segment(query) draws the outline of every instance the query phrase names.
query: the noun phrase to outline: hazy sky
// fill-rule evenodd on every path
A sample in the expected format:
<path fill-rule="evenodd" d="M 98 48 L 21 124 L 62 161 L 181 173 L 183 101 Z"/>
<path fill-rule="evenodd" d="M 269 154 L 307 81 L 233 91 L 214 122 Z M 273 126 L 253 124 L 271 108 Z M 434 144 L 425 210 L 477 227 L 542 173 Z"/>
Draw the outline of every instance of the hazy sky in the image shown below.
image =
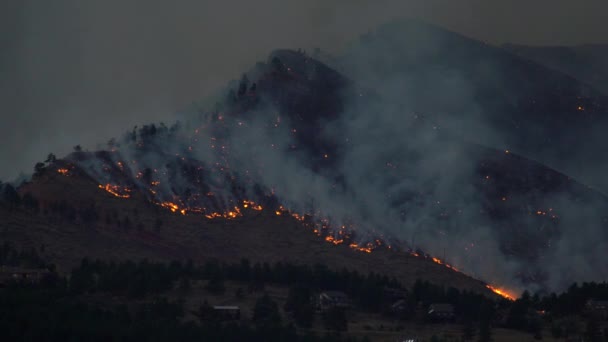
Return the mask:
<path fill-rule="evenodd" d="M 382 23 L 398 17 L 418 17 L 473 37 L 494 43 L 561 44 L 607 43 L 608 26 L 605 22 L 608 5 L 606 0 L 517 0 L 501 1 L 475 0 L 310 0 L 300 1 L 278 0 L 239 1 L 149 0 L 143 1 L 115 0 L 4 0 L 0 6 L 0 137 L 0 179 L 12 178 L 21 170 L 30 171 L 36 161 L 43 160 L 50 151 L 62 156 L 77 144 L 90 147 L 122 132 L 133 125 L 162 120 L 170 122 L 175 110 L 201 99 L 267 55 L 273 48 L 319 48 L 337 53 L 343 44 Z"/>

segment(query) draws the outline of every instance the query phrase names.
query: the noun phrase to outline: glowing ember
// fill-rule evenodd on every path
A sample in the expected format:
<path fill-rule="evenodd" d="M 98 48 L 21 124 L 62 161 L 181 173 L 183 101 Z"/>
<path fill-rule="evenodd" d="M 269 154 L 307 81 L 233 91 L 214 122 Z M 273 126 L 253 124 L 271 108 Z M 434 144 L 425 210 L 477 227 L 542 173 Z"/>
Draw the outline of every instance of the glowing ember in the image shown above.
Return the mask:
<path fill-rule="evenodd" d="M 255 203 L 255 202 L 247 200 L 243 200 L 243 208 L 250 209 L 258 211 L 262 211 L 263 209 L 263 207 L 262 206 Z"/>
<path fill-rule="evenodd" d="M 358 251 L 364 252 L 366 253 L 370 253 L 372 252 L 372 248 L 368 247 L 360 247 L 359 245 L 355 243 L 351 243 L 349 246 L 349 247 Z"/>
<path fill-rule="evenodd" d="M 57 172 L 65 176 L 67 176 L 69 172 L 69 170 L 64 168 L 61 168 L 57 170 Z"/>
<path fill-rule="evenodd" d="M 344 243 L 344 239 L 340 239 L 338 240 L 331 236 L 328 236 L 324 239 L 328 242 L 330 242 L 334 244 L 334 245 L 338 245 Z"/>
<path fill-rule="evenodd" d="M 117 197 L 122 198 L 130 198 L 130 195 L 131 189 L 130 189 L 126 187 L 121 187 L 117 185 L 108 184 L 104 185 L 99 184 L 98 187 Z"/>
<path fill-rule="evenodd" d="M 233 209 L 224 213 L 215 212 L 207 214 L 205 214 L 205 217 L 209 219 L 223 218 L 226 219 L 234 219 L 242 216 L 242 214 L 240 208 L 235 206 Z"/>
<path fill-rule="evenodd" d="M 302 223 L 305 219 L 304 215 L 299 215 L 298 213 L 294 213 L 293 212 L 292 217 L 299 221 L 302 221 Z"/>
<path fill-rule="evenodd" d="M 161 206 L 169 209 L 173 212 L 179 212 L 185 215 L 186 211 L 185 209 L 180 209 L 180 208 L 177 204 L 170 202 L 164 202 L 159 204 L 161 205 Z"/>

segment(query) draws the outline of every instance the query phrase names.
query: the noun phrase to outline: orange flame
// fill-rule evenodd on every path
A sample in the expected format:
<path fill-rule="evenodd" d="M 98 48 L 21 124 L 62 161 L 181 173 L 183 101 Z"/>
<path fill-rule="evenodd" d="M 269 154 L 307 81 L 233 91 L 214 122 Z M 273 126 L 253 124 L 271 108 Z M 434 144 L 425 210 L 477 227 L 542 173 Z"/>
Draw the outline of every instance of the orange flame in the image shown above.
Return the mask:
<path fill-rule="evenodd" d="M 164 202 L 160 203 L 161 206 L 169 209 L 173 212 L 178 212 L 182 214 L 182 215 L 186 215 L 187 211 L 185 208 L 180 208 L 177 204 L 170 202 Z"/>
<path fill-rule="evenodd" d="M 340 239 L 338 240 L 336 239 L 332 236 L 326 236 L 325 240 L 334 244 L 334 245 L 338 245 L 344 243 L 344 239 Z"/>
<path fill-rule="evenodd" d="M 486 285 L 486 287 L 495 293 L 508 300 L 513 301 L 516 299 L 515 295 L 509 293 L 507 290 L 494 287 L 490 285 Z"/>
<path fill-rule="evenodd" d="M 119 198 L 130 198 L 130 195 L 131 189 L 125 187 L 121 187 L 117 185 L 108 184 L 104 185 L 99 184 L 98 187 Z"/>
<path fill-rule="evenodd" d="M 361 247 L 356 243 L 351 243 L 349 246 L 349 247 L 358 251 L 359 251 L 367 253 L 371 253 L 372 252 L 372 248 L 370 247 Z"/>
<path fill-rule="evenodd" d="M 57 172 L 65 176 L 67 176 L 69 172 L 69 170 L 65 168 L 61 168 L 57 170 Z"/>
<path fill-rule="evenodd" d="M 243 208 L 247 209 L 247 208 L 258 211 L 262 211 L 263 209 L 264 208 L 260 205 L 255 203 L 255 202 L 247 200 L 243 200 Z"/>

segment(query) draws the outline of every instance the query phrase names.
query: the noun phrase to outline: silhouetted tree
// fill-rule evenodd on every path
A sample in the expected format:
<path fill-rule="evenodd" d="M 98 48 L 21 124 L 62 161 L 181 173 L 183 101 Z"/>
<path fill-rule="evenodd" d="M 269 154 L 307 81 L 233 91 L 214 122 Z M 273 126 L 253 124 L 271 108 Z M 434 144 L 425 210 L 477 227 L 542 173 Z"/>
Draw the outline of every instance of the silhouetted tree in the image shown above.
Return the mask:
<path fill-rule="evenodd" d="M 257 299 L 254 308 L 253 315 L 253 319 L 254 323 L 258 326 L 280 325 L 281 321 L 281 316 L 280 316 L 277 303 L 272 300 L 268 295 L 269 294 L 264 294 L 263 296 Z"/>
<path fill-rule="evenodd" d="M 9 207 L 13 208 L 19 206 L 21 203 L 21 199 L 18 193 L 15 189 L 11 184 L 6 183 L 1 187 L 0 188 L 0 198 L 9 204 Z"/>
<path fill-rule="evenodd" d="M 22 199 L 22 202 L 25 207 L 32 210 L 37 211 L 39 210 L 39 203 L 37 199 L 29 192 L 28 192 L 26 193 L 25 193 Z"/>
<path fill-rule="evenodd" d="M 214 311 L 213 307 L 205 300 L 201 306 L 199 307 L 197 315 L 202 323 L 207 323 L 216 320 L 217 316 Z"/>
<path fill-rule="evenodd" d="M 272 58 L 271 63 L 272 66 L 276 72 L 280 73 L 284 73 L 286 70 L 284 65 L 279 58 L 275 56 L 275 57 Z"/>
<path fill-rule="evenodd" d="M 238 101 L 237 96 L 234 90 L 232 89 L 231 88 L 228 92 L 227 96 L 227 100 L 226 100 L 228 104 L 233 105 L 237 103 Z"/>
<path fill-rule="evenodd" d="M 75 152 L 82 152 L 82 148 L 81 145 L 75 145 L 77 146 L 73 146 L 75 147 L 73 148 Z"/>
<path fill-rule="evenodd" d="M 179 286 L 178 288 L 181 293 L 186 294 L 190 292 L 191 288 L 191 282 L 189 277 L 182 277 L 180 280 Z"/>
<path fill-rule="evenodd" d="M 220 275 L 219 275 L 212 277 L 207 283 L 205 287 L 206 290 L 213 294 L 221 294 L 225 293 L 226 288 L 225 287 L 223 279 Z"/>
<path fill-rule="evenodd" d="M 294 320 L 298 326 L 305 328 L 311 328 L 314 320 L 314 309 L 311 300 L 311 292 L 309 287 L 303 286 L 295 286 L 290 288 L 284 309 L 292 314 Z"/>
<path fill-rule="evenodd" d="M 53 153 L 49 153 L 46 160 L 44 161 L 47 163 L 54 163 L 56 161 L 56 157 Z"/>
<path fill-rule="evenodd" d="M 35 164 L 34 169 L 34 176 L 39 176 L 43 174 L 46 169 L 45 164 L 41 162 L 39 162 Z"/>
<path fill-rule="evenodd" d="M 466 319 L 463 323 L 462 336 L 464 341 L 472 341 L 475 335 L 475 328 L 474 323 L 472 319 Z"/>
<path fill-rule="evenodd" d="M 588 316 L 586 322 L 585 337 L 585 341 L 596 342 L 600 342 L 601 340 L 601 332 L 598 319 L 595 315 L 589 315 L 589 318 Z"/>
<path fill-rule="evenodd" d="M 325 328 L 329 330 L 344 331 L 348 330 L 348 323 L 345 310 L 340 308 L 335 307 L 327 310 L 323 313 L 323 321 Z"/>
<path fill-rule="evenodd" d="M 238 89 L 238 94 L 237 92 L 238 97 L 241 97 L 245 95 L 249 86 L 249 80 L 246 74 L 243 74 L 240 81 Z"/>

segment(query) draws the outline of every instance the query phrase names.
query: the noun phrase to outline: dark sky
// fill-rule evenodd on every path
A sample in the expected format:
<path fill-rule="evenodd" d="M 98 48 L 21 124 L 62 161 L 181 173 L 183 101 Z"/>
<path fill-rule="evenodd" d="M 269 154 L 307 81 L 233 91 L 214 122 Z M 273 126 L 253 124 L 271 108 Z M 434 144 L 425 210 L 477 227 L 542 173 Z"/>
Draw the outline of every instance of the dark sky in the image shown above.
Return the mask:
<path fill-rule="evenodd" d="M 266 56 L 273 49 L 282 47 L 311 49 L 316 47 L 336 53 L 345 43 L 380 24 L 399 17 L 418 17 L 478 39 L 498 44 L 509 42 L 546 45 L 563 44 L 606 43 L 608 2 L 604 0 L 514 0 L 504 1 L 472 0 L 311 0 L 301 1 L 277 0 L 170 1 L 58 0 L 4 0 L 0 6 L 0 110 L 1 114 L 0 179 L 9 179 L 22 170 L 29 172 L 36 161 L 43 160 L 50 151 L 62 156 L 78 143 L 91 148 L 137 124 L 162 120 L 171 122 L 174 111 L 204 97 Z"/>

